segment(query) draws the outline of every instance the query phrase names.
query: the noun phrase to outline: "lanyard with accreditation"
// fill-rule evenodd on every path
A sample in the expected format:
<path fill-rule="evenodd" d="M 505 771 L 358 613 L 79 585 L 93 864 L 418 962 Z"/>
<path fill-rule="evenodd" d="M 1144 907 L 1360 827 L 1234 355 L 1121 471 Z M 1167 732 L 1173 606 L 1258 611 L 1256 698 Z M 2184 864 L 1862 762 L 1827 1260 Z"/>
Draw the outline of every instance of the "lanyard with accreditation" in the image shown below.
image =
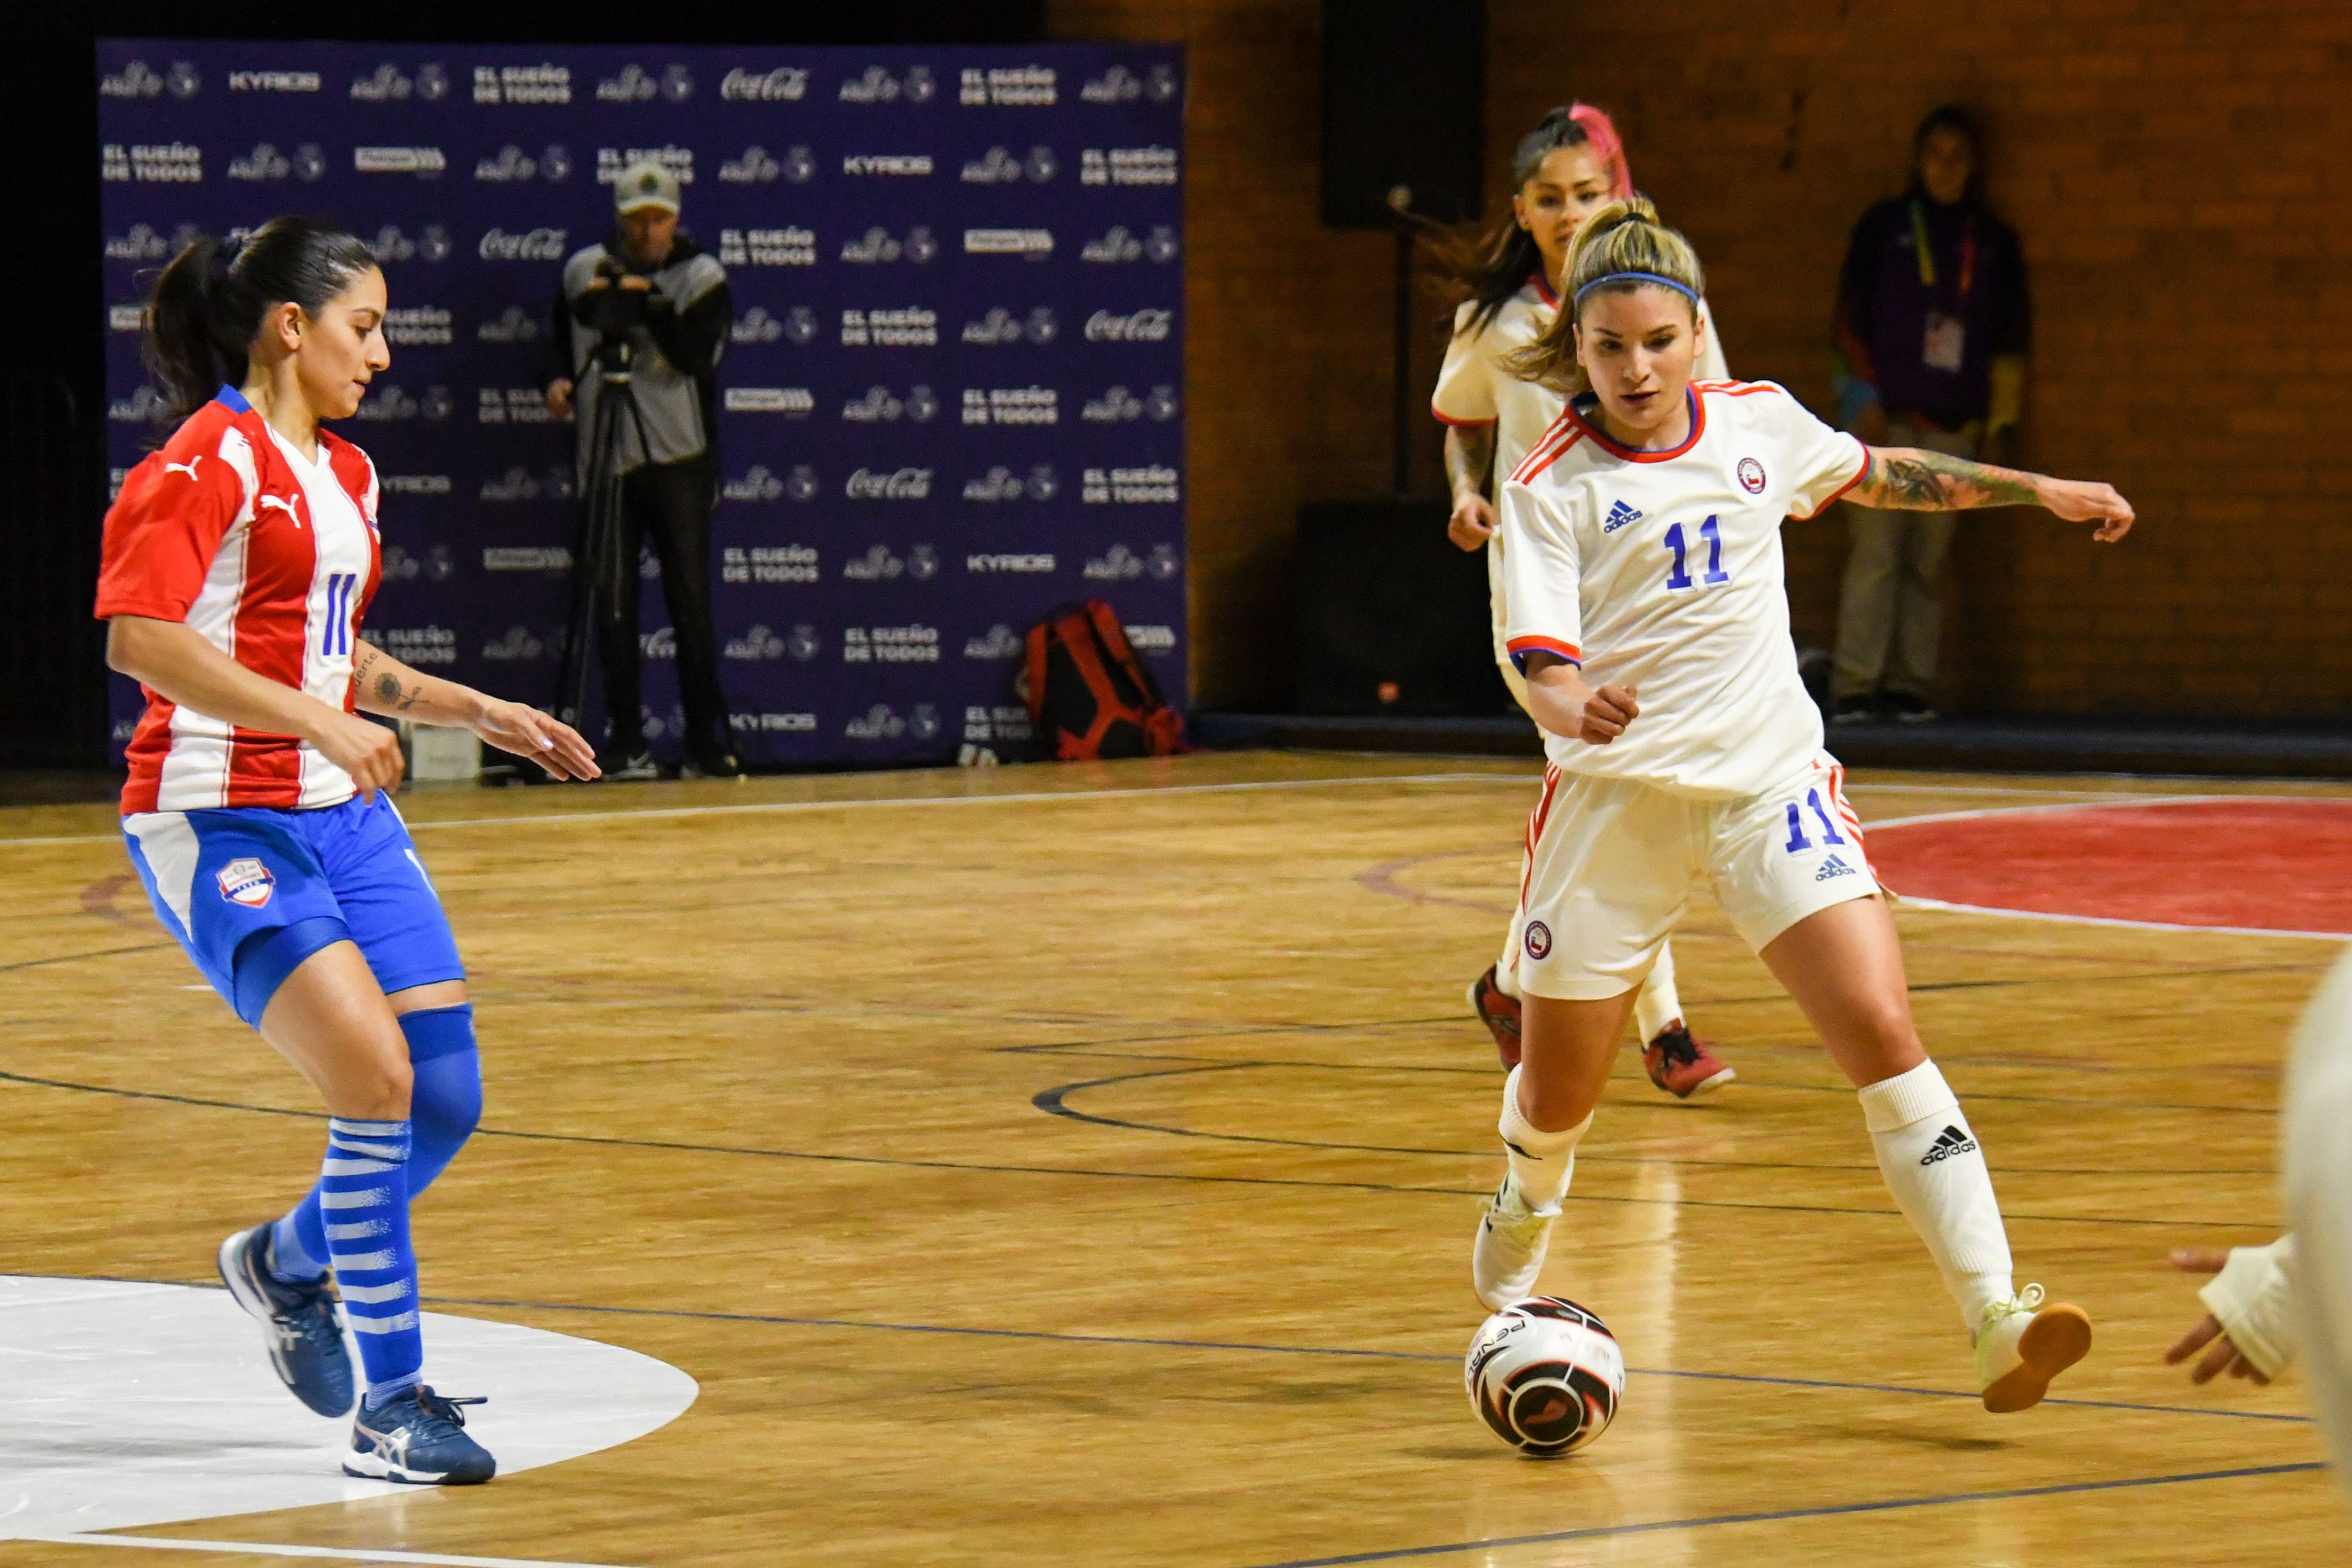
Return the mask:
<path fill-rule="evenodd" d="M 1927 367 L 1952 374 L 1961 371 L 1965 350 L 1965 329 L 1962 314 L 1973 285 L 1977 256 L 1977 227 L 1975 213 L 1969 212 L 1965 220 L 1954 308 L 1949 314 L 1931 304 L 1925 316 L 1923 361 Z M 1909 204 L 1910 223 L 1921 284 L 1933 297 L 1937 277 L 1921 203 L 1915 197 Z"/>

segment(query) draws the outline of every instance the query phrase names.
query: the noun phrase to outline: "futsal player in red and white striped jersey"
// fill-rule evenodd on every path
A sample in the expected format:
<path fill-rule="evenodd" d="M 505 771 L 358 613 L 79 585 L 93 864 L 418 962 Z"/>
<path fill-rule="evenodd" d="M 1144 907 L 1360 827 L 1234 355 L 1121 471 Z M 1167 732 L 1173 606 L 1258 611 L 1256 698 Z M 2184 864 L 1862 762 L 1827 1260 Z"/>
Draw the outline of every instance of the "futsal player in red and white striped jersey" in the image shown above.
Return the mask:
<path fill-rule="evenodd" d="M 482 1482 L 496 1469 L 453 1402 L 423 1385 L 420 1312 L 407 1207 L 457 1154 L 480 1115 L 480 1075 L 461 960 L 432 883 L 389 795 L 402 770 L 395 735 L 358 710 L 467 728 L 563 778 L 593 778 L 593 752 L 577 733 L 535 711 L 405 667 L 358 635 L 380 574 L 376 476 L 366 455 L 320 426 L 355 413 L 370 379 L 387 366 L 385 282 L 370 251 L 345 229 L 318 220 L 277 218 L 232 248 L 205 238 L 184 249 L 159 277 L 149 309 L 151 360 L 184 419 L 160 449 L 132 470 L 106 521 L 96 614 L 109 622 L 109 663 L 142 683 L 149 706 L 134 735 L 122 807 L 128 851 L 161 920 L 221 995 L 322 1092 L 331 1120 L 319 1182 L 284 1218 L 231 1235 L 218 1249 L 219 1271 L 236 1301 L 262 1322 L 272 1365 L 296 1396 L 322 1416 L 352 1411 L 356 1392 L 341 1328 L 353 1331 L 366 1378 L 342 1466 L 352 1476 L 429 1484 Z"/>
<path fill-rule="evenodd" d="M 377 477 L 363 451 L 321 429 L 308 454 L 276 431 L 239 390 L 225 385 L 176 429 L 162 451 L 132 469 L 109 517 L 110 549 L 100 586 L 100 614 L 178 622 L 246 670 L 336 708 L 352 711 L 356 622 L 378 583 Z M 173 702 L 154 693 L 129 746 L 125 812 L 255 807 L 312 809 L 341 803 L 355 792 L 352 774 L 312 739 L 240 727 Z"/>

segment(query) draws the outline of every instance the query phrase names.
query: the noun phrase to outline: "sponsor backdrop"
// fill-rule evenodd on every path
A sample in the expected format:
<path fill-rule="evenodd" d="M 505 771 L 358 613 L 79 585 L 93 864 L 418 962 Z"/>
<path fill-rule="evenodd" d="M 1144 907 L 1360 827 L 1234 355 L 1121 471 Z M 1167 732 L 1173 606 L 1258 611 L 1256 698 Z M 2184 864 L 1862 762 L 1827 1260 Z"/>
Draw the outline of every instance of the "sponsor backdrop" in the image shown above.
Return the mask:
<path fill-rule="evenodd" d="M 1011 690 L 1025 630 L 1057 602 L 1098 596 L 1112 603 L 1173 702 L 1183 702 L 1181 55 L 1169 47 L 930 49 L 497 47 L 108 40 L 99 49 L 111 462 L 116 479 L 161 437 L 138 347 L 145 280 L 194 230 L 226 234 L 289 210 L 334 215 L 371 240 L 389 279 L 393 362 L 343 432 L 370 451 L 382 476 L 384 579 L 365 634 L 412 664 L 546 706 L 553 697 L 574 526 L 570 427 L 550 422 L 539 386 L 562 260 L 610 230 L 610 180 L 632 159 L 657 156 L 684 181 L 684 226 L 726 266 L 737 316 L 719 372 L 721 495 L 713 528 L 714 612 L 739 751 L 751 762 L 833 764 L 950 758 L 965 742 L 1018 749 L 1028 723 Z M 646 581 L 646 733 L 657 755 L 677 756 L 674 640 L 652 576 Z M 138 699 L 126 682 L 116 690 L 118 757 Z"/>

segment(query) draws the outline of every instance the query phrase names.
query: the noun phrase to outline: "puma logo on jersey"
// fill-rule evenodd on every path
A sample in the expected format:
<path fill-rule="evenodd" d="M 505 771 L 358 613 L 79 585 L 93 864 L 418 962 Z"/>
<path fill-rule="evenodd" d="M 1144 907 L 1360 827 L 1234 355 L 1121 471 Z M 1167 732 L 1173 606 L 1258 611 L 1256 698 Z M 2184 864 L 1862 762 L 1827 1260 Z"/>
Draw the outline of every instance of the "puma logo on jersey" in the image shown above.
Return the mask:
<path fill-rule="evenodd" d="M 1603 524 L 1602 533 L 1610 534 L 1641 519 L 1644 514 L 1629 507 L 1626 503 L 1620 499 L 1615 501 Z"/>
<path fill-rule="evenodd" d="M 299 511 L 294 497 L 262 494 L 257 497 L 257 507 L 263 508 L 274 507 L 285 511 L 297 528 L 302 527 Z"/>
<path fill-rule="evenodd" d="M 197 478 L 197 469 L 204 455 L 198 454 L 184 464 L 165 463 L 163 466 L 163 470 L 166 475 L 174 472 L 184 473 L 193 481 Z"/>

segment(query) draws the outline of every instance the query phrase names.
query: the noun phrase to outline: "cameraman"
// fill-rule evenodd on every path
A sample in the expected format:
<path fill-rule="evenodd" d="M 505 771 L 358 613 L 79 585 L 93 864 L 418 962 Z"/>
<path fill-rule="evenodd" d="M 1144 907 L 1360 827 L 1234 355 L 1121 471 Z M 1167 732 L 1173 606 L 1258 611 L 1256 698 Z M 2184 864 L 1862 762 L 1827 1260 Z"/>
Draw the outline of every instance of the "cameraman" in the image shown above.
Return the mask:
<path fill-rule="evenodd" d="M 619 552 L 626 580 L 616 605 L 600 594 L 596 616 L 610 725 L 604 774 L 611 779 L 645 779 L 657 776 L 641 728 L 638 559 L 649 532 L 675 630 L 677 669 L 685 716 L 685 776 L 738 777 L 742 770 L 733 753 L 710 610 L 710 528 L 718 476 L 715 367 L 729 336 L 733 311 L 725 273 L 719 261 L 678 228 L 680 185 L 667 166 L 646 160 L 625 168 L 615 186 L 616 224 L 610 239 L 575 253 L 564 267 L 555 308 L 545 392 L 553 418 L 577 417 L 578 469 L 583 498 L 594 476 L 587 473 L 600 381 L 593 357 L 608 338 L 625 338 L 632 346 L 631 382 L 639 418 L 619 422 L 608 467 L 622 476 Z"/>

